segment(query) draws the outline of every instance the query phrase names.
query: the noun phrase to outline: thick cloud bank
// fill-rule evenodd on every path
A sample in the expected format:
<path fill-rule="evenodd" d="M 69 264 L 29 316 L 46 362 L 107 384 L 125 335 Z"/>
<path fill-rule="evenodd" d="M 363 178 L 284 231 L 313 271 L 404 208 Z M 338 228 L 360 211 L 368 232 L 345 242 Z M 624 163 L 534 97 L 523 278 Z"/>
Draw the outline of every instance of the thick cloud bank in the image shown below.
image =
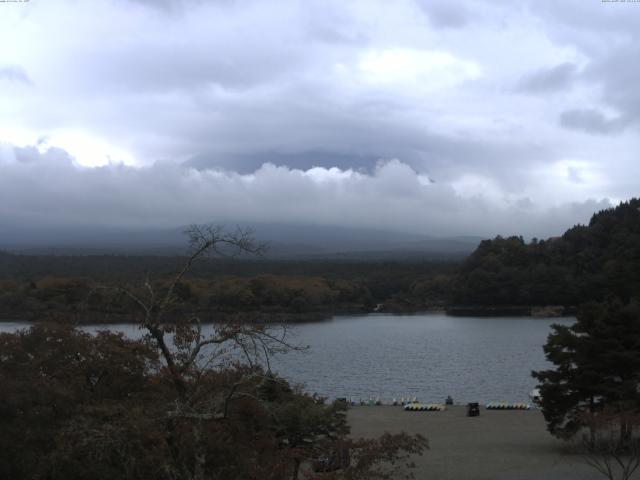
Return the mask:
<path fill-rule="evenodd" d="M 605 205 L 638 195 L 640 135 L 640 34 L 640 2 L 517 0 L 513 2 L 428 0 L 215 0 L 62 0 L 0 3 L 0 142 L 4 143 L 0 165 L 0 219 L 3 224 L 50 222 L 104 225 L 171 225 L 220 219 L 239 222 L 273 220 L 371 226 L 446 235 L 512 233 L 541 236 L 556 234 Z"/>
<path fill-rule="evenodd" d="M 199 222 L 232 222 L 249 225 L 253 222 L 298 222 L 357 227 L 372 227 L 440 236 L 469 234 L 491 236 L 498 234 L 519 234 L 542 237 L 558 234 L 575 223 L 587 221 L 594 211 L 609 206 L 608 201 L 538 205 L 526 197 L 510 196 L 485 185 L 485 191 L 467 195 L 460 193 L 454 185 L 436 183 L 399 160 L 380 161 L 371 173 L 347 169 L 317 167 L 304 170 L 267 164 L 248 174 L 214 169 L 198 170 L 168 162 L 140 168 L 116 164 L 92 168 L 78 166 L 65 151 L 58 149 L 18 148 L 5 145 L 0 152 L 0 225 L 151 227 L 170 227 Z"/>

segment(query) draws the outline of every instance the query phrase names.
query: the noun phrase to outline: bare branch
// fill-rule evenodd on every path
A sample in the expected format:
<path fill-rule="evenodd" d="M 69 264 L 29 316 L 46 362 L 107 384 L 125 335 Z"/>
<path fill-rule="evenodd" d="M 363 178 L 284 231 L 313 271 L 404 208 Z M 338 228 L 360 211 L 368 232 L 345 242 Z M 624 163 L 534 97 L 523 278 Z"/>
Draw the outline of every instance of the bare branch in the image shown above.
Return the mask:
<path fill-rule="evenodd" d="M 150 307 L 128 289 L 124 287 L 118 287 L 117 291 L 123 294 L 132 300 L 142 308 L 146 315 L 148 318 L 150 314 Z"/>
<path fill-rule="evenodd" d="M 606 407 L 603 411 L 586 413 L 583 417 L 585 424 L 589 429 L 592 435 L 583 439 L 584 457 L 586 463 L 611 480 L 617 479 L 628 480 L 640 466 L 640 440 L 637 436 L 633 436 L 634 427 L 640 426 L 640 416 L 636 411 L 610 407 Z M 615 476 L 618 471 L 619 476 Z"/>
<path fill-rule="evenodd" d="M 227 234 L 221 226 L 209 224 L 210 225 L 192 225 L 185 230 L 190 245 L 191 253 L 186 262 L 171 283 L 163 300 L 160 304 L 158 317 L 162 316 L 172 300 L 176 285 L 180 282 L 192 267 L 195 261 L 211 252 L 221 256 L 228 256 L 219 246 L 226 246 L 232 250 L 233 255 L 245 254 L 262 255 L 266 249 L 266 244 L 258 244 L 253 237 L 253 231 L 249 229 L 244 229 L 237 227 L 235 232 Z"/>

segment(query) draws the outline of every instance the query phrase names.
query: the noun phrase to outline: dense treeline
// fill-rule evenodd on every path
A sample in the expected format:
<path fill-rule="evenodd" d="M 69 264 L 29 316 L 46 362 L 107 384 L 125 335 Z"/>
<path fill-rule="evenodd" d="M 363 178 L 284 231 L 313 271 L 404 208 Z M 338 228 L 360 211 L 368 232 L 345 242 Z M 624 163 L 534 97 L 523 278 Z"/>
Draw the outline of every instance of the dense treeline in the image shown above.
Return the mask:
<path fill-rule="evenodd" d="M 370 311 L 378 304 L 385 304 L 390 310 L 412 310 L 443 305 L 447 290 L 444 286 L 456 264 L 444 262 L 404 262 L 290 261 L 203 259 L 178 286 L 182 311 L 198 312 L 209 321 L 230 313 L 260 312 L 263 317 L 289 315 L 285 319 L 309 318 L 315 315 Z M 81 321 L 108 321 L 106 315 L 121 316 L 131 311 L 130 300 L 105 296 L 101 287 L 130 284 L 141 284 L 145 273 L 161 283 L 185 258 L 161 257 L 122 257 L 118 256 L 56 257 L 0 254 L 0 318 L 27 319 L 74 314 Z"/>
<path fill-rule="evenodd" d="M 453 281 L 450 301 L 455 304 L 493 306 L 500 305 L 557 305 L 574 306 L 590 300 L 601 300 L 611 295 L 627 300 L 640 292 L 640 199 L 633 199 L 617 206 L 594 214 L 587 226 L 575 226 L 559 237 L 542 240 L 533 239 L 529 244 L 520 237 L 498 238 L 482 241 L 477 250 L 464 261 Z"/>
<path fill-rule="evenodd" d="M 390 260 L 371 259 L 361 260 L 346 259 L 342 260 L 277 260 L 244 255 L 240 257 L 226 258 L 218 258 L 214 257 L 203 259 L 191 269 L 190 276 L 200 278 L 223 277 L 229 276 L 248 277 L 266 274 L 272 275 L 313 276 L 347 279 L 384 277 L 388 279 L 406 279 L 450 271 L 460 262 L 453 260 L 422 259 Z M 36 255 L 17 254 L 0 251 L 0 279 L 36 280 L 47 276 L 62 277 L 85 277 L 103 281 L 125 281 L 138 280 L 146 273 L 156 276 L 169 275 L 183 264 L 185 256 L 117 255 Z"/>
<path fill-rule="evenodd" d="M 372 308 L 372 298 L 369 290 L 360 282 L 341 280 L 330 280 L 320 277 L 310 277 L 261 275 L 254 277 L 231 277 L 210 279 L 194 278 L 184 279 L 174 288 L 180 302 L 175 313 L 197 312 L 208 320 L 214 320 L 217 314 L 256 312 L 267 318 L 270 314 L 292 314 L 319 313 L 333 311 L 360 311 Z M 81 321 L 104 321 L 110 316 L 125 316 L 133 310 L 132 299 L 104 288 L 110 284 L 104 284 L 85 278 L 46 277 L 34 282 L 0 281 L 0 314 L 6 318 L 40 318 L 44 315 L 76 314 Z M 161 290 L 166 287 L 168 280 L 160 280 L 153 283 Z M 145 286 L 130 287 L 134 293 L 141 294 Z"/>

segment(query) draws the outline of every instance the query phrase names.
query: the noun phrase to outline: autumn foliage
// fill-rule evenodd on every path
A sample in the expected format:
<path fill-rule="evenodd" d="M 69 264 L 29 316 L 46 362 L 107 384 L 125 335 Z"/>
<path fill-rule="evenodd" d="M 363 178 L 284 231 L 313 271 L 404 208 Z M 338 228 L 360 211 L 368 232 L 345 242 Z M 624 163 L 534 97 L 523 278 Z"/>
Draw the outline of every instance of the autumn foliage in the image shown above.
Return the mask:
<path fill-rule="evenodd" d="M 216 370 L 199 369 L 197 375 L 185 376 L 187 398 L 177 388 L 150 341 L 133 341 L 111 331 L 90 335 L 65 324 L 37 324 L 16 334 L 0 334 L 0 385 L 0 478 L 91 479 L 271 479 L 294 478 L 313 478 L 314 459 L 333 455 L 338 445 L 349 450 L 352 463 L 325 478 L 387 478 L 390 464 L 414 454 L 420 454 L 426 445 L 424 438 L 390 434 L 378 440 L 349 440 L 344 404 L 326 402 L 291 388 L 285 381 L 258 368 L 238 365 Z"/>

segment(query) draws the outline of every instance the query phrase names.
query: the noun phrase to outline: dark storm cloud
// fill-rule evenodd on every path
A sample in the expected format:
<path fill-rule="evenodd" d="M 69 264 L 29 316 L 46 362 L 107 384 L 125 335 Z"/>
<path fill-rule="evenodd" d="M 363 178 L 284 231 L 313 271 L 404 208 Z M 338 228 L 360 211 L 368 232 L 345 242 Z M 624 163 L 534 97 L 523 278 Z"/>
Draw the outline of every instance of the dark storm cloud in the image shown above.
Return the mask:
<path fill-rule="evenodd" d="M 547 30 L 551 38 L 560 44 L 577 48 L 587 59 L 585 68 L 579 75 L 580 80 L 590 85 L 601 94 L 593 98 L 592 105 L 578 107 L 562 115 L 562 125 L 578 128 L 590 133 L 597 134 L 619 132 L 630 126 L 635 125 L 640 121 L 640 92 L 636 87 L 640 81 L 640 65 L 636 60 L 640 55 L 640 38 L 637 34 L 640 24 L 640 7 L 632 2 L 583 2 L 576 0 L 569 0 L 565 2 L 530 2 L 531 9 L 542 17 L 548 24 Z M 608 119 L 598 111 L 599 103 L 618 113 L 615 120 Z"/>
<path fill-rule="evenodd" d="M 503 187 L 520 184 L 527 176 L 526 168 L 530 163 L 552 158 L 556 155 L 551 146 L 535 140 L 516 141 L 494 138 L 476 138 L 472 136 L 437 134 L 426 126 L 397 121 L 394 113 L 402 109 L 397 100 L 379 101 L 374 105 L 368 104 L 352 105 L 347 113 L 334 106 L 331 99 L 319 88 L 314 98 L 312 91 L 300 92 L 293 98 L 284 98 L 275 106 L 249 101 L 228 109 L 224 122 L 212 129 L 212 121 L 192 122 L 184 135 L 192 137 L 194 142 L 204 137 L 216 148 L 200 147 L 201 152 L 191 158 L 189 165 L 199 168 L 218 167 L 245 172 L 253 171 L 266 162 L 306 169 L 314 166 L 364 169 L 371 171 L 379 159 L 398 158 L 419 171 L 427 173 L 439 180 L 453 180 L 462 171 L 493 175 Z M 310 98 L 301 104 L 300 99 L 306 95 Z"/>
<path fill-rule="evenodd" d="M 596 2 L 495 1 L 471 0 L 462 4 L 432 0 L 342 2 L 337 0 L 237 1 L 96 0 L 90 3 L 61 1 L 67 8 L 48 2 L 30 2 L 22 16 L 0 18 L 0 56 L 10 69 L 0 71 L 0 139 L 25 148 L 4 150 L 2 162 L 0 218 L 78 222 L 180 224 L 219 217 L 291 219 L 411 229 L 442 229 L 442 233 L 553 232 L 589 216 L 605 197 L 617 202 L 638 190 L 632 179 L 640 175 L 635 156 L 640 144 L 633 132 L 640 110 L 637 58 L 640 9 L 615 10 Z"/>
<path fill-rule="evenodd" d="M 470 20 L 470 13 L 465 5 L 466 4 L 449 2 L 446 1 L 420 0 L 419 5 L 427 15 L 431 26 L 435 28 L 463 28 Z"/>
<path fill-rule="evenodd" d="M 572 63 L 566 62 L 551 68 L 541 69 L 524 76 L 519 82 L 516 89 L 517 91 L 536 94 L 553 92 L 563 90 L 570 86 L 576 75 L 576 67 Z"/>
<path fill-rule="evenodd" d="M 194 32 L 195 42 L 177 41 L 160 41 L 156 38 L 137 40 L 133 46 L 125 39 L 99 45 L 88 45 L 74 49 L 74 58 L 67 61 L 78 61 L 92 68 L 82 69 L 74 81 L 80 89 L 92 94 L 129 93 L 149 94 L 182 91 L 192 95 L 210 88 L 220 87 L 224 89 L 241 91 L 275 81 L 301 67 L 308 53 L 296 42 L 288 42 L 277 36 L 264 35 L 250 26 L 239 37 L 240 26 L 226 25 L 222 12 L 218 12 L 219 17 L 210 27 L 219 29 L 215 39 L 209 38 L 206 32 Z"/>
<path fill-rule="evenodd" d="M 603 113 L 594 109 L 577 109 L 563 112 L 560 117 L 560 122 L 563 127 L 574 129 L 581 130 L 587 133 L 598 134 L 611 134 L 621 132 L 626 123 L 622 118 L 607 119 Z"/>
<path fill-rule="evenodd" d="M 564 0 L 560 2 L 552 1 L 526 0 L 524 3 L 530 12 L 540 18 L 543 22 L 545 33 L 558 43 L 574 45 L 590 55 L 601 53 L 606 55 L 606 50 L 610 51 L 623 40 L 622 36 L 636 33 L 640 16 L 640 10 L 630 2 L 585 2 L 581 0 Z"/>
<path fill-rule="evenodd" d="M 149 7 L 158 8 L 164 8 L 168 9 L 184 7 L 188 2 L 184 0 L 125 0 L 121 0 L 121 3 L 126 3 L 137 4 Z"/>
<path fill-rule="evenodd" d="M 237 0 L 114 0 L 114 4 L 125 7 L 129 5 L 140 6 L 167 14 L 174 15 L 180 15 L 188 8 L 196 7 L 207 2 L 215 1 L 218 5 L 222 5 L 226 3 L 231 4 Z"/>
<path fill-rule="evenodd" d="M 640 57 L 640 39 L 635 35 L 625 46 L 614 49 L 610 54 L 601 58 L 589 68 L 588 75 L 601 85 L 603 98 L 607 104 L 617 111 L 626 119 L 627 123 L 637 124 L 640 120 L 640 92 L 637 87 L 640 83 L 640 65 L 634 60 Z"/>

